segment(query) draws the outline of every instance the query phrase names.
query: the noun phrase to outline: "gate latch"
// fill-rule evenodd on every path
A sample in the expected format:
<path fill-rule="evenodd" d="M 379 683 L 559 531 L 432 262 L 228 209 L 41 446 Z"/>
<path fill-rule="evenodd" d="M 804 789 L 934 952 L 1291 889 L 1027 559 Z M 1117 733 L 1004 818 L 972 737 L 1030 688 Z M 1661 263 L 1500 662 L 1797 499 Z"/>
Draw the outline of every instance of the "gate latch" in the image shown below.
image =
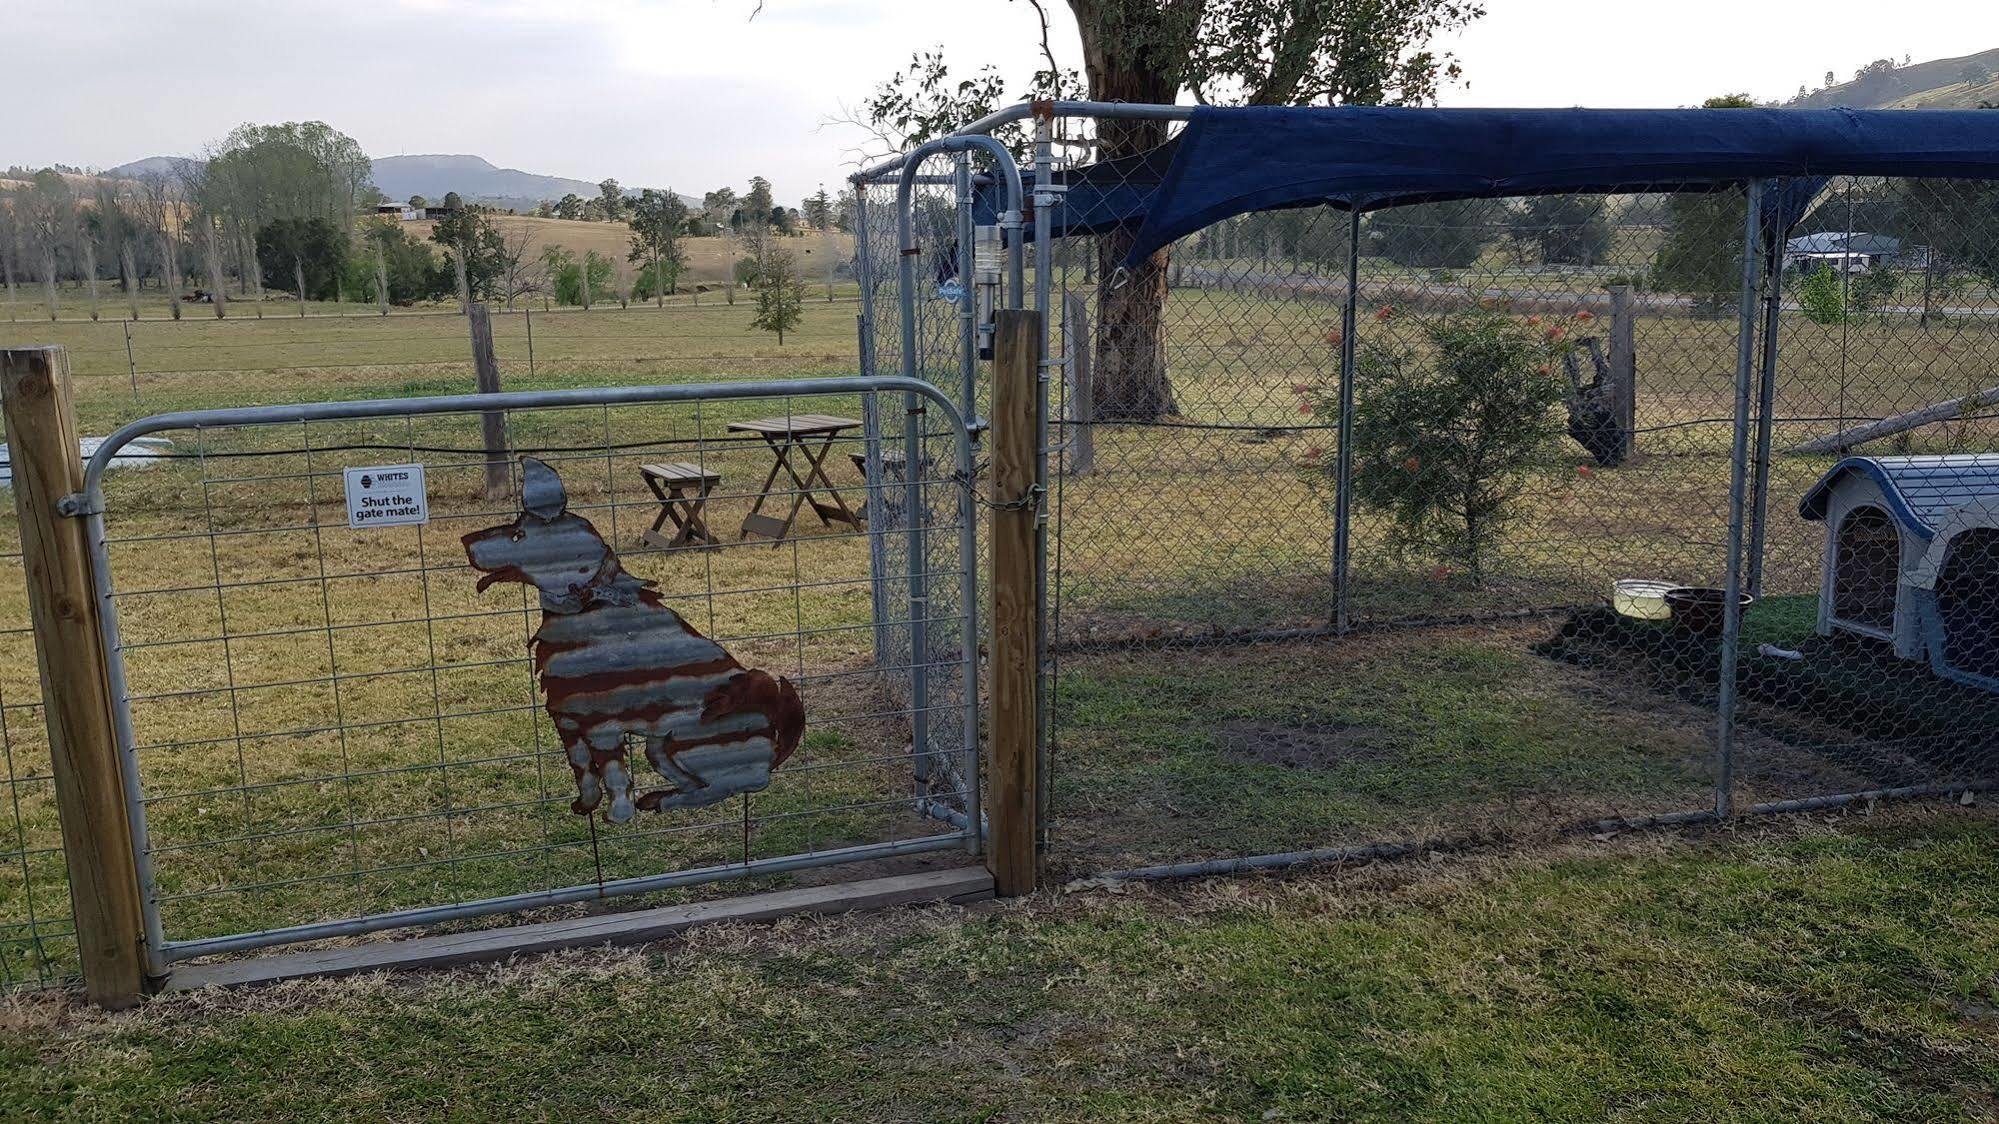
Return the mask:
<path fill-rule="evenodd" d="M 101 501 L 93 504 L 87 492 L 77 492 L 64 497 L 56 504 L 56 510 L 59 515 L 74 518 L 97 514 L 101 514 L 104 510 Z"/>

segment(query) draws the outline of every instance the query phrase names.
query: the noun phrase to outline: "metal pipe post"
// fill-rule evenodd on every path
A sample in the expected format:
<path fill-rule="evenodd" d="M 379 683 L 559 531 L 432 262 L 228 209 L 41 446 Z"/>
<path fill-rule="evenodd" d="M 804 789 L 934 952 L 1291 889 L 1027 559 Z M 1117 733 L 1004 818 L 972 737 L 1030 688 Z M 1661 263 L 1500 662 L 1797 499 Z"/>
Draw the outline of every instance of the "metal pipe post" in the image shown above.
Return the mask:
<path fill-rule="evenodd" d="M 1357 348 L 1358 267 L 1360 211 L 1350 210 L 1348 230 L 1350 244 L 1347 265 L 1347 289 L 1342 308 L 1339 383 L 1339 414 L 1337 425 L 1335 520 L 1333 554 L 1333 576 L 1335 601 L 1334 628 L 1336 633 L 1345 633 L 1351 626 L 1349 591 L 1351 534 L 1352 429 Z"/>
<path fill-rule="evenodd" d="M 1731 450 L 1730 520 L 1723 609 L 1724 619 L 1718 674 L 1715 812 L 1724 819 L 1732 814 L 1732 794 L 1736 696 L 1741 620 L 1740 594 L 1743 587 L 1743 564 L 1752 385 L 1756 364 L 1756 336 L 1760 266 L 1761 220 L 1765 181 L 1754 178 L 1747 185 L 1738 322 L 1738 345 L 1734 423 Z"/>
<path fill-rule="evenodd" d="M 1749 574 L 1747 587 L 1752 596 L 1761 597 L 1764 579 L 1769 491 L 1781 305 L 1781 245 L 1777 231 L 1764 234 L 1762 287 L 1763 297 L 1761 355 L 1756 423 L 1753 484 L 1751 489 L 1753 513 L 1751 520 L 1748 552 Z"/>

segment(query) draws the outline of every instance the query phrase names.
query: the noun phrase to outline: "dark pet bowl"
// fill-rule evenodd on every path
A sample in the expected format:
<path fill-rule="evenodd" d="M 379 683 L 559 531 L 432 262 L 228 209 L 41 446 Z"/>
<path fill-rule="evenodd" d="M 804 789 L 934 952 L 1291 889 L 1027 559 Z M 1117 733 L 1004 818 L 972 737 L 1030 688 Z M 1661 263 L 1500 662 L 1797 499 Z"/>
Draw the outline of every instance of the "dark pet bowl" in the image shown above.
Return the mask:
<path fill-rule="evenodd" d="M 1664 599 L 1670 610 L 1675 624 L 1698 636 L 1708 639 L 1717 639 L 1724 633 L 1725 590 L 1705 587 L 1680 587 L 1665 592 Z M 1749 593 L 1740 593 L 1739 605 L 1745 609 L 1755 601 Z"/>

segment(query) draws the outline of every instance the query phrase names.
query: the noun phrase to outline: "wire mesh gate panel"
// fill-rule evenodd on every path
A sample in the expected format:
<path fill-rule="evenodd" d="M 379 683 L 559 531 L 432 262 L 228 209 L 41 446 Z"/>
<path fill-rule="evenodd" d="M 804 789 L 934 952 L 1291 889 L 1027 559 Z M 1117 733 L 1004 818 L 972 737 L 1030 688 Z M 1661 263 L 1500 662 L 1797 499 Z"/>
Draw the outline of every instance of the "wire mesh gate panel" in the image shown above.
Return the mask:
<path fill-rule="evenodd" d="M 1460 200 L 1367 210 L 1309 207 L 1229 217 L 1129 267 L 1130 229 L 1092 223 L 1090 208 L 1153 191 L 1171 154 L 1092 162 L 1108 117 L 1167 109 L 1057 106 L 1017 148 L 1035 203 L 1026 295 L 1053 322 L 1051 862 L 1078 871 L 1350 845 L 1518 838 L 1610 822 L 1980 788 L 1993 778 L 1991 633 L 1984 620 L 1993 380 L 1999 343 L 1993 184 L 1982 180 L 1872 179 L 1759 183 L 1754 223 L 1743 183 L 1673 191 L 1636 179 L 1601 192 Z M 942 378 L 954 359 L 951 181 L 930 162 L 910 217 L 922 229 L 916 364 Z M 865 240 L 864 279 L 900 297 L 880 266 L 901 248 L 880 232 Z M 873 362 L 886 371 L 901 357 L 876 297 Z M 1733 628 L 1722 605 L 1731 586 L 1753 597 Z M 895 205 L 879 185 L 868 206 Z"/>
<path fill-rule="evenodd" d="M 969 435 L 948 399 L 921 382 L 842 378 L 366 401 L 160 415 L 125 428 L 91 462 L 93 529 L 108 623 L 154 968 L 196 956 L 639 893 L 926 851 L 977 849 L 977 734 Z M 868 419 L 925 406 L 905 438 L 921 468 L 885 485 Z M 878 536 L 918 537 L 929 566 L 891 586 L 869 564 Z M 927 633 L 926 659 L 883 667 L 870 652 L 879 628 Z M 891 502 L 934 512 L 918 531 L 886 531 L 869 522 Z M 392 486 L 386 518 L 352 526 L 358 491 Z M 119 450 L 138 438 L 168 439 L 142 467 L 119 467 Z M 804 728 L 786 730 L 784 697 L 796 691 Z M 490 458 L 488 433 L 505 437 L 505 458 Z"/>
<path fill-rule="evenodd" d="M 0 550 L 0 638 L 6 657 L 0 660 L 0 760 L 4 760 L 4 792 L 0 792 L 0 991 L 48 986 L 76 979 L 79 969 L 74 927 L 70 912 L 67 875 L 38 677 L 34 637 L 29 618 L 18 533 L 11 511 L 4 517 L 5 539 Z"/>

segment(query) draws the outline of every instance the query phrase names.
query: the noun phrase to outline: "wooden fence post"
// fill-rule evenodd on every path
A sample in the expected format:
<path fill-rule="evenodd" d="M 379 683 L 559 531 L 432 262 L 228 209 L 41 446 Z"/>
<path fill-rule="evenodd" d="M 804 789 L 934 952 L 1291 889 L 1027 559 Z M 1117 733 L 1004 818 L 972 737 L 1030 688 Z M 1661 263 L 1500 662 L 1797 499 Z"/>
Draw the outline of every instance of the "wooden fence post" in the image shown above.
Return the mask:
<path fill-rule="evenodd" d="M 56 510 L 60 500 L 83 489 L 83 470 L 66 354 L 60 346 L 0 349 L 0 401 L 3 405 L 14 493 L 79 955 L 90 1001 L 114 1009 L 136 1004 L 144 985 L 142 918 L 132 833 L 123 793 L 112 696 L 85 524 Z"/>
<path fill-rule="evenodd" d="M 484 497 L 489 500 L 502 499 L 508 494 L 510 477 L 504 414 L 499 411 L 484 411 L 482 415 L 482 439 L 487 458 L 484 470 Z M 473 302 L 467 309 L 477 393 L 498 393 L 502 390 L 494 348 L 489 307 L 482 302 Z"/>
<path fill-rule="evenodd" d="M 1036 886 L 1037 793 L 1037 699 L 1039 598 L 1035 546 L 1038 504 L 1032 502 L 1036 473 L 1038 382 L 1040 375 L 1040 312 L 1010 308 L 995 313 L 995 358 L 993 364 L 992 529 L 990 684 L 992 756 L 987 785 L 988 861 L 999 897 L 1030 894 Z"/>
<path fill-rule="evenodd" d="M 1069 394 L 1069 425 L 1064 434 L 1064 471 L 1076 475 L 1088 475 L 1094 467 L 1094 380 L 1093 375 L 1094 337 L 1091 331 L 1086 300 L 1079 294 L 1070 294 L 1064 300 L 1064 338 L 1068 356 Z"/>
<path fill-rule="evenodd" d="M 1635 450 L 1636 363 L 1635 350 L 1635 311 L 1632 286 L 1627 284 L 1609 286 L 1611 302 L 1611 319 L 1609 345 L 1609 365 L 1614 387 L 1616 415 L 1622 447 L 1621 461 L 1629 458 Z"/>

